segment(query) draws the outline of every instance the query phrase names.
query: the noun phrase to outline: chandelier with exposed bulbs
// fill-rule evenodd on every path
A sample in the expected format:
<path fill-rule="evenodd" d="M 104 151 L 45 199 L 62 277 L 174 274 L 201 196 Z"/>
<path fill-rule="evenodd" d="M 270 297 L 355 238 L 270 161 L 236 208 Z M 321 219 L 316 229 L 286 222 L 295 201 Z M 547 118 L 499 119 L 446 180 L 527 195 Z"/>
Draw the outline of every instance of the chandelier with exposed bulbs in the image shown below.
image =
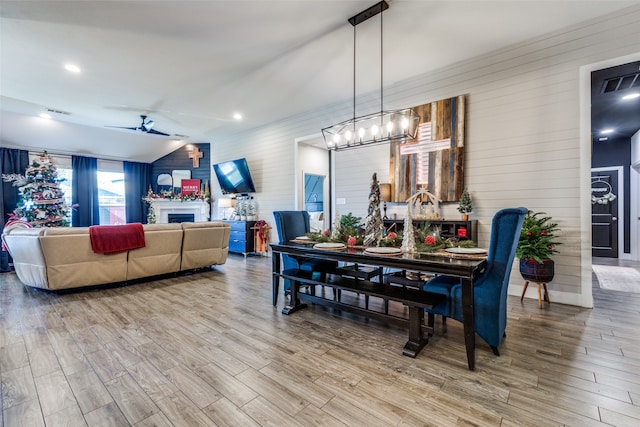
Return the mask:
<path fill-rule="evenodd" d="M 344 121 L 322 129 L 322 133 L 328 149 L 337 150 L 354 148 L 393 141 L 407 142 L 416 138 L 420 116 L 411 108 L 384 111 L 383 106 L 383 25 L 382 12 L 390 7 L 384 0 L 357 14 L 347 20 L 354 27 L 354 44 L 353 85 L 354 89 L 353 98 L 353 118 Z M 380 13 L 380 111 L 356 118 L 356 98 L 355 94 L 356 80 L 356 26 L 360 23 Z"/>

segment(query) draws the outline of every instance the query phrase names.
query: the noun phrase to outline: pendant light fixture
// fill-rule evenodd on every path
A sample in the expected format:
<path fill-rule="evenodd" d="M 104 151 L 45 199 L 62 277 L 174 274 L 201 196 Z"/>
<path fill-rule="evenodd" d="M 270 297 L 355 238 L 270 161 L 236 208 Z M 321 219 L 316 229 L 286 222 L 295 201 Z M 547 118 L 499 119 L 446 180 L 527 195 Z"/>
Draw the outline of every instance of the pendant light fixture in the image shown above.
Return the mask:
<path fill-rule="evenodd" d="M 383 11 L 389 8 L 388 3 L 383 0 L 347 20 L 354 27 L 353 89 L 353 118 L 322 129 L 323 136 L 329 150 L 341 150 L 394 141 L 406 142 L 416 138 L 420 116 L 410 108 L 397 110 L 383 110 Z M 380 13 L 380 111 L 372 114 L 356 117 L 356 26 L 370 18 Z"/>

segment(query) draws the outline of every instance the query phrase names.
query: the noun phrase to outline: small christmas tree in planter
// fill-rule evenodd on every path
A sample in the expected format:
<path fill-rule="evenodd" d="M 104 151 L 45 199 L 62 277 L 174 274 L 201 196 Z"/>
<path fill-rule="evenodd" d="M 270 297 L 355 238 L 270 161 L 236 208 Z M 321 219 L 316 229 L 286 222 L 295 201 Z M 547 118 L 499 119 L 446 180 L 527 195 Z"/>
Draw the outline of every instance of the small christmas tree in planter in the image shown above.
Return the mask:
<path fill-rule="evenodd" d="M 64 201 L 64 193 L 60 188 L 59 184 L 62 180 L 58 178 L 57 169 L 51 156 L 45 151 L 37 157 L 25 171 L 25 175 L 3 175 L 3 179 L 8 182 L 13 181 L 15 186 L 20 190 L 21 198 L 14 212 L 17 219 L 28 222 L 35 227 L 45 227 L 68 226 L 67 216 L 70 208 Z"/>
<path fill-rule="evenodd" d="M 556 248 L 560 243 L 554 240 L 555 234 L 559 229 L 557 223 L 551 222 L 551 217 L 545 216 L 545 212 L 538 212 L 528 211 L 523 223 L 516 252 L 516 257 L 520 258 L 519 265 L 520 272 L 525 281 L 525 285 L 521 299 L 522 300 L 526 291 L 529 281 L 536 282 L 543 285 L 545 293 L 545 300 L 550 303 L 546 284 L 552 280 L 554 276 L 554 261 L 550 259 L 551 255 L 558 252 Z M 540 300 L 540 308 L 542 305 L 542 300 Z"/>
<path fill-rule="evenodd" d="M 473 206 L 472 199 L 467 189 L 464 189 L 460 199 L 458 208 L 457 209 L 462 215 L 462 220 L 466 221 L 469 219 L 469 215 L 467 215 L 473 211 Z"/>

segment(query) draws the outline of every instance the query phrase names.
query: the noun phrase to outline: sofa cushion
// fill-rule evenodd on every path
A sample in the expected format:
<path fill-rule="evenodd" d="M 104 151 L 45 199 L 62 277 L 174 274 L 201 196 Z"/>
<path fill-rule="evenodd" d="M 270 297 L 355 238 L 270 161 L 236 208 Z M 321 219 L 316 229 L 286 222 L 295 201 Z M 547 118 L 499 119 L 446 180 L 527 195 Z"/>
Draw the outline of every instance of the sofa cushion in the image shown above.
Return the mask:
<path fill-rule="evenodd" d="M 219 221 L 211 222 L 186 222 L 181 224 L 184 232 L 183 239 L 181 270 L 187 270 L 221 264 L 225 264 L 228 253 L 228 247 L 230 232 L 230 224 Z"/>
<path fill-rule="evenodd" d="M 142 248 L 130 250 L 128 255 L 127 280 L 131 280 L 139 278 L 176 272 L 180 270 L 183 231 L 180 223 L 171 223 L 167 224 L 147 224 L 143 225 L 146 246 Z"/>
<path fill-rule="evenodd" d="M 182 230 L 182 227 L 180 223 L 158 223 L 156 224 L 143 224 L 143 228 L 145 232 L 148 231 L 171 230 Z"/>
<path fill-rule="evenodd" d="M 69 228 L 65 227 L 46 228 L 40 241 L 47 269 L 48 288 L 53 290 L 60 289 L 95 285 L 125 281 L 127 269 L 127 252 L 110 255 L 95 254 L 91 247 L 88 227 Z"/>
<path fill-rule="evenodd" d="M 89 235 L 89 227 L 54 227 L 50 228 L 45 228 L 43 236 L 71 235 Z"/>

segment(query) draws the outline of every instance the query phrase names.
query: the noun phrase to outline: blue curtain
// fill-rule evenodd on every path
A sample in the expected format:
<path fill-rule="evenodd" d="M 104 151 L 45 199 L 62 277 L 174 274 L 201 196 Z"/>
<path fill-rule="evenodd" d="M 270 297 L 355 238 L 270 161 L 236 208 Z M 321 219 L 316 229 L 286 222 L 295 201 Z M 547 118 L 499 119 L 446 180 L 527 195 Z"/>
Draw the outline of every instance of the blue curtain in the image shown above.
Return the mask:
<path fill-rule="evenodd" d="M 124 171 L 125 189 L 126 223 L 136 223 L 134 222 L 146 223 L 148 208 L 147 203 L 141 200 L 146 194 L 151 183 L 152 165 L 148 163 L 129 162 L 124 161 L 123 165 Z"/>
<path fill-rule="evenodd" d="M 72 202 L 75 207 L 72 213 L 72 223 L 73 227 L 84 226 L 99 225 L 100 221 L 99 214 L 98 184 L 97 175 L 97 159 L 88 157 L 78 156 L 72 156 L 72 167 L 73 171 L 72 188 Z"/>
<path fill-rule="evenodd" d="M 24 150 L 4 148 L 0 148 L 0 174 L 24 174 L 26 169 L 29 165 L 28 151 Z M 17 187 L 13 187 L 13 182 L 5 182 L 0 180 L 0 233 L 4 226 L 6 221 L 17 205 L 20 196 Z M 8 252 L 0 251 L 0 272 L 9 271 L 9 257 Z"/>

